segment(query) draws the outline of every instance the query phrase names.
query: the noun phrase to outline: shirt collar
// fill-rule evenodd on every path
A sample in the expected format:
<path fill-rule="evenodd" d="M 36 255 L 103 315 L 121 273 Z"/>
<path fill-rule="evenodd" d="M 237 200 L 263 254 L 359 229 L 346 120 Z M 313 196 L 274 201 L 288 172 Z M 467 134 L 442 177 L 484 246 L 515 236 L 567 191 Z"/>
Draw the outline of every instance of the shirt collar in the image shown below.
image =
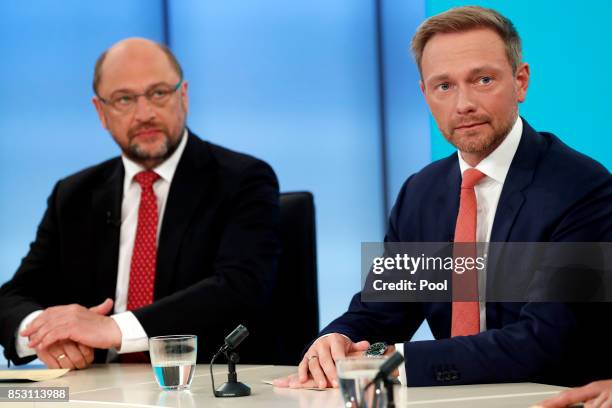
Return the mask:
<path fill-rule="evenodd" d="M 475 168 L 497 182 L 503 184 L 510 167 L 512 161 L 517 149 L 521 138 L 523 127 L 522 119 L 517 114 L 517 118 L 511 130 L 499 146 L 479 163 Z M 472 167 L 464 161 L 459 151 L 457 152 L 461 173 Z"/>
<path fill-rule="evenodd" d="M 182 136 L 179 145 L 170 157 L 153 169 L 160 177 L 162 179 L 169 183 L 171 183 L 174 174 L 186 145 L 188 137 L 188 131 L 185 129 Z M 123 154 L 121 157 L 125 170 L 124 187 L 124 193 L 132 182 L 135 175 L 140 172 L 146 170 L 144 167 L 130 159 Z"/>

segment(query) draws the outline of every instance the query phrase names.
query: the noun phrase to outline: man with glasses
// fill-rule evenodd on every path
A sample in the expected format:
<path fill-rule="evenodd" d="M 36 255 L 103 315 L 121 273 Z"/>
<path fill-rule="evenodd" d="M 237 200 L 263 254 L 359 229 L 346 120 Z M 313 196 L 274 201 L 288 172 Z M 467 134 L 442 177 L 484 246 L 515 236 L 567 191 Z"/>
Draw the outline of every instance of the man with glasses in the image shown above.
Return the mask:
<path fill-rule="evenodd" d="M 14 277 L 0 288 L 0 338 L 7 358 L 20 365 L 37 356 L 51 368 L 85 368 L 94 361 L 143 362 L 148 348 L 148 337 L 172 334 L 195 334 L 199 335 L 198 360 L 204 362 L 223 341 L 223 337 L 240 322 L 250 327 L 264 306 L 274 280 L 277 255 L 278 184 L 273 170 L 264 162 L 201 140 L 185 126 L 188 107 L 188 86 L 179 63 L 167 47 L 144 39 L 133 38 L 119 42 L 101 55 L 95 66 L 93 102 L 102 125 L 119 145 L 122 155 L 65 178 L 57 183 L 48 201 L 48 208 L 38 229 L 36 238 Z M 242 355 L 248 359 L 248 343 Z"/>

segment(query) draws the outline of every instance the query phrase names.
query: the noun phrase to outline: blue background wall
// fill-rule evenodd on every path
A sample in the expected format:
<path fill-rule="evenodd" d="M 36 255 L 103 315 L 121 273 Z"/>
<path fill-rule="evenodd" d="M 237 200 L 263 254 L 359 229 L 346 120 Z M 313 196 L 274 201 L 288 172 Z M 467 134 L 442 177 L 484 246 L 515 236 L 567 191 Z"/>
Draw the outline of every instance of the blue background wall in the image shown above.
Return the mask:
<path fill-rule="evenodd" d="M 73 0 L 31 2 L 1 2 L 0 49 L 4 58 L 0 70 L 3 80 L 0 102 L 0 265 L 0 283 L 12 276 L 32 239 L 53 185 L 59 178 L 118 154 L 118 149 L 99 124 L 91 100 L 91 80 L 94 62 L 101 51 L 120 39 L 135 35 L 169 43 L 183 65 L 190 85 L 191 109 L 188 124 L 203 138 L 264 158 L 276 169 L 283 191 L 310 190 L 316 195 L 321 323 L 326 324 L 343 311 L 359 285 L 360 242 L 382 240 L 386 213 L 405 178 L 426 164 L 453 151 L 433 127 L 418 87 L 418 73 L 409 54 L 410 39 L 423 18 L 462 3 L 450 1 L 360 0 L 308 1 L 256 0 L 247 3 L 237 0 L 192 1 L 112 0 L 103 5 Z M 594 2 L 592 8 L 572 1 L 470 1 L 496 8 L 513 20 L 524 40 L 525 60 L 532 65 L 532 81 L 527 100 L 520 110 L 535 128 L 554 132 L 571 145 L 611 167 L 612 157 L 605 119 L 612 117 L 612 106 L 606 101 L 605 70 L 610 64 L 606 24 L 612 17 L 612 9 L 604 2 Z M 417 338 L 429 336 L 425 326 Z"/>

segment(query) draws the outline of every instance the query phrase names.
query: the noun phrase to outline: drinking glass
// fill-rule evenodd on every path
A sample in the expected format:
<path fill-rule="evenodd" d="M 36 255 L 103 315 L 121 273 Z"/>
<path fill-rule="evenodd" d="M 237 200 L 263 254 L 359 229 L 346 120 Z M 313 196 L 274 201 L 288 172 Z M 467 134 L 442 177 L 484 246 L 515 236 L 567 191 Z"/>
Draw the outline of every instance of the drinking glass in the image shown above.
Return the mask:
<path fill-rule="evenodd" d="M 194 375 L 197 355 L 197 335 L 170 335 L 153 337 L 149 339 L 149 350 L 153 371 L 157 382 L 162 389 L 167 390 L 185 390 L 189 389 Z"/>
<path fill-rule="evenodd" d="M 386 357 L 352 357 L 336 360 L 336 367 L 341 390 L 346 408 L 382 408 L 387 406 L 387 397 L 383 384 L 379 383 L 368 386 L 377 374 L 381 365 L 386 359 Z"/>

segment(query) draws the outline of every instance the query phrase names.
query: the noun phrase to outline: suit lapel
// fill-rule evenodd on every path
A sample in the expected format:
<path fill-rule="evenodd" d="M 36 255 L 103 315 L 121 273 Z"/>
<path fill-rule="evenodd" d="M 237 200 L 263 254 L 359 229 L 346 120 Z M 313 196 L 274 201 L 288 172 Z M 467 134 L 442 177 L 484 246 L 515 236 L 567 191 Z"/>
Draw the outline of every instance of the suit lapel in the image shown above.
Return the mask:
<path fill-rule="evenodd" d="M 213 179 L 212 168 L 212 160 L 206 144 L 189 131 L 187 144 L 178 165 L 171 184 L 162 223 L 157 255 L 157 264 L 154 293 L 154 299 L 159 299 L 167 295 L 171 289 L 172 277 L 180 247 L 194 214 L 201 202 L 205 191 L 209 190 Z"/>
<path fill-rule="evenodd" d="M 540 135 L 530 127 L 528 123 L 523 119 L 523 130 L 517 151 L 513 159 L 501 193 L 495 216 L 491 234 L 490 242 L 504 242 L 509 241 L 511 229 L 520 210 L 525 200 L 524 189 L 531 184 L 540 153 L 542 141 Z"/>
<path fill-rule="evenodd" d="M 97 299 L 92 303 L 96 304 L 109 297 L 114 299 L 116 286 L 118 264 L 121 211 L 122 188 L 124 176 L 124 170 L 120 159 L 117 159 L 115 166 L 104 183 L 92 192 L 92 222 L 94 233 L 96 256 L 96 272 L 95 285 Z"/>
<path fill-rule="evenodd" d="M 447 173 L 446 182 L 446 191 L 441 192 L 436 202 L 438 207 L 436 212 L 438 215 L 438 230 L 442 233 L 440 240 L 451 242 L 454 240 L 454 232 L 459 208 L 460 190 L 462 176 L 461 175 L 458 159 L 455 153 L 450 165 L 451 167 Z"/>
<path fill-rule="evenodd" d="M 512 228 L 526 199 L 524 191 L 533 181 L 535 169 L 544 145 L 542 137 L 523 119 L 523 130 L 520 142 L 512 162 L 501 193 L 492 229 L 490 242 L 512 242 Z M 512 272 L 498 267 L 507 254 L 503 247 L 497 246 L 489 251 L 487 270 L 492 272 L 487 274 L 487 291 L 491 293 L 500 293 L 497 285 L 508 281 L 509 277 L 504 279 L 503 274 Z M 487 321 L 497 321 L 497 306 L 495 307 L 487 307 Z"/>

